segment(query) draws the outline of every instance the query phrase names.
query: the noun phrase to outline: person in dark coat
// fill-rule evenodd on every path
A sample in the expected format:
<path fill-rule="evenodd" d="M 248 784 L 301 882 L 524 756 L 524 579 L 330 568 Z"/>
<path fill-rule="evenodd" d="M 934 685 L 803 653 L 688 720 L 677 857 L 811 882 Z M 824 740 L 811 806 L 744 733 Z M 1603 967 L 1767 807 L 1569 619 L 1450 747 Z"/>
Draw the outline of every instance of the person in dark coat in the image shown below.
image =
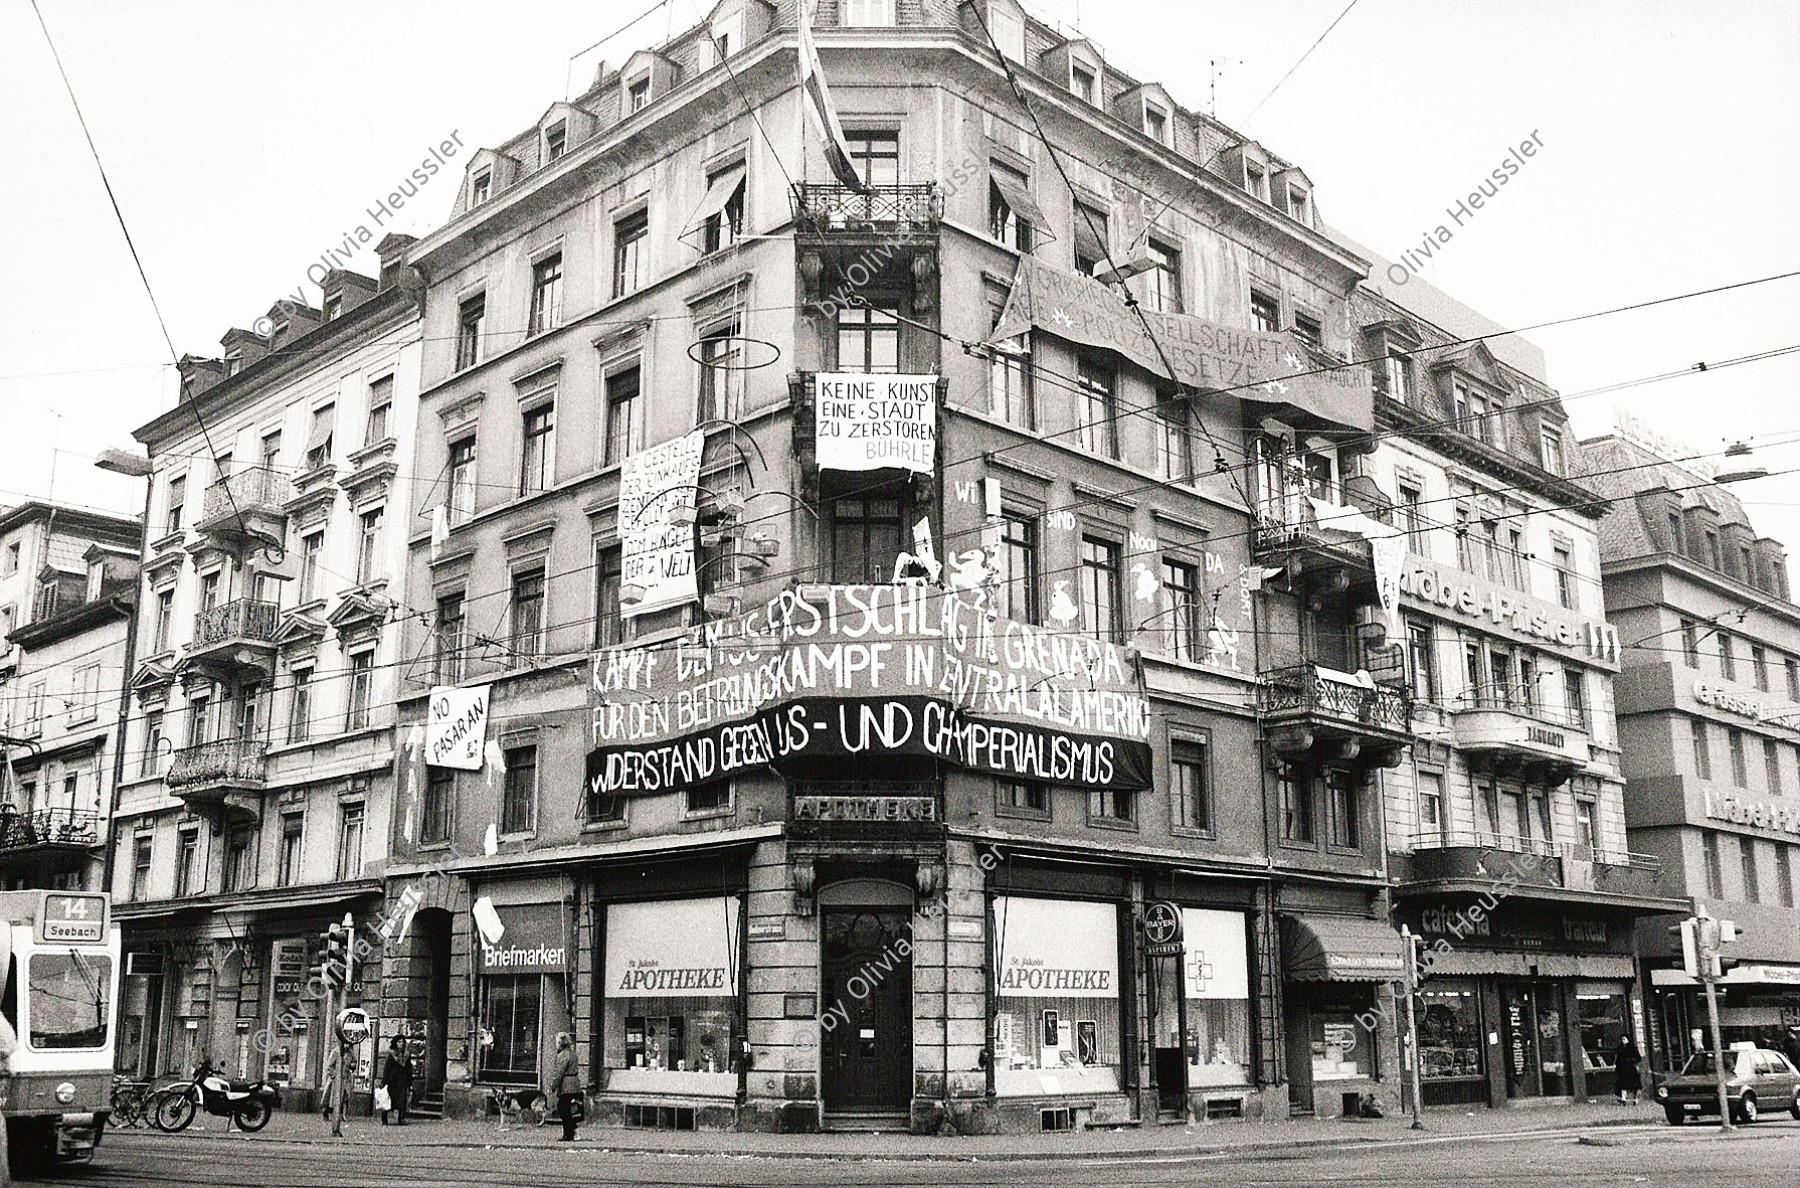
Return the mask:
<path fill-rule="evenodd" d="M 1622 1036 L 1615 1052 L 1616 1089 L 1621 1104 L 1638 1104 L 1642 1083 L 1640 1069 L 1642 1057 L 1630 1033 Z"/>
<path fill-rule="evenodd" d="M 385 1060 L 379 1085 L 385 1087 L 389 1093 L 391 1109 L 397 1116 L 397 1125 L 405 1125 L 407 1106 L 409 1102 L 412 1079 L 412 1070 L 407 1055 L 404 1038 L 396 1036 L 391 1041 Z M 388 1111 L 382 1111 L 382 1125 L 388 1124 Z"/>
<path fill-rule="evenodd" d="M 549 1082 L 550 1092 L 555 1095 L 557 1102 L 557 1115 L 562 1122 L 563 1132 L 560 1141 L 574 1141 L 579 1118 L 576 1112 L 577 1104 L 583 1096 L 581 1081 L 576 1069 L 576 1061 L 571 1034 L 559 1031 L 555 1039 L 556 1049 Z"/>

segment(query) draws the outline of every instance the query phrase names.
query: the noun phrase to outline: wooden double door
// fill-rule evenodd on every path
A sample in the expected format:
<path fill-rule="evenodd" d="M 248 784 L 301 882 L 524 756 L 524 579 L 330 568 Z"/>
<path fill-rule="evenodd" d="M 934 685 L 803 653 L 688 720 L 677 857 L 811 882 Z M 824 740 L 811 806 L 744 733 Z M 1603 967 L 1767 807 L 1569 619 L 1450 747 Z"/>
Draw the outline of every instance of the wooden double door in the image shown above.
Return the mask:
<path fill-rule="evenodd" d="M 909 909 L 893 907 L 824 908 L 821 919 L 821 1042 L 823 1103 L 828 1113 L 897 1113 L 909 1111 L 912 1094 L 912 915 Z"/>

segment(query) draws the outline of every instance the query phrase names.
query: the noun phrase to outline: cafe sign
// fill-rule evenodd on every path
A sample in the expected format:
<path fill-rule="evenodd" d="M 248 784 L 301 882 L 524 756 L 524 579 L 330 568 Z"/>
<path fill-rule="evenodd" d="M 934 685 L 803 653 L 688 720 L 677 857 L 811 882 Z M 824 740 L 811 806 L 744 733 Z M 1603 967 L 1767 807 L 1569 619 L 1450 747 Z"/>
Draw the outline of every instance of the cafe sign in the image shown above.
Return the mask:
<path fill-rule="evenodd" d="M 1729 794 L 1718 793 L 1708 790 L 1703 793 L 1703 811 L 1708 818 L 1794 835 L 1800 838 L 1800 806 L 1771 801 L 1757 801 Z"/>
<path fill-rule="evenodd" d="M 1483 628 L 1531 643 L 1554 645 L 1582 655 L 1594 662 L 1617 664 L 1621 650 L 1616 628 L 1602 621 L 1590 619 L 1518 591 L 1506 589 L 1463 572 L 1410 556 L 1400 576 L 1399 593 L 1412 604 L 1452 612 L 1457 616 L 1481 622 Z"/>

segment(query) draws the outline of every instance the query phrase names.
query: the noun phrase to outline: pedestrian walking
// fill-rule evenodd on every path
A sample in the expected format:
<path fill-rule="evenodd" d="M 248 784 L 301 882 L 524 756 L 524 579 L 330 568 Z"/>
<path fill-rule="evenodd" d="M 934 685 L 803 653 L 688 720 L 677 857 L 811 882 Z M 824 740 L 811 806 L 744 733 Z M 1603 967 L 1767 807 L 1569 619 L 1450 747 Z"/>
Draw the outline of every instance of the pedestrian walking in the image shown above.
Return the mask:
<path fill-rule="evenodd" d="M 397 1125 L 405 1125 L 407 1106 L 409 1102 L 413 1070 L 407 1057 L 405 1039 L 396 1035 L 391 1041 L 377 1088 L 385 1088 L 388 1094 L 391 1111 L 397 1114 Z M 388 1124 L 388 1110 L 382 1110 L 382 1125 Z"/>
<path fill-rule="evenodd" d="M 1616 1089 L 1621 1104 L 1638 1104 L 1642 1084 L 1640 1068 L 1642 1057 L 1631 1035 L 1626 1033 L 1619 1041 L 1615 1054 Z"/>
<path fill-rule="evenodd" d="M 557 1098 L 557 1113 L 564 1130 L 560 1141 L 574 1141 L 577 1126 L 584 1116 L 584 1096 L 576 1065 L 572 1036 L 566 1032 L 559 1032 L 555 1038 L 556 1052 L 553 1062 L 549 1089 Z"/>
<path fill-rule="evenodd" d="M 0 1101 L 10 1100 L 10 1086 L 6 1084 L 11 1078 L 10 1062 L 18 1046 L 16 1033 L 5 1017 L 0 1014 Z M 4 1188 L 12 1184 L 5 1120 L 0 1115 L 0 1188 Z M 5 952 L 6 942 L 0 938 L 0 967 L 11 958 Z"/>

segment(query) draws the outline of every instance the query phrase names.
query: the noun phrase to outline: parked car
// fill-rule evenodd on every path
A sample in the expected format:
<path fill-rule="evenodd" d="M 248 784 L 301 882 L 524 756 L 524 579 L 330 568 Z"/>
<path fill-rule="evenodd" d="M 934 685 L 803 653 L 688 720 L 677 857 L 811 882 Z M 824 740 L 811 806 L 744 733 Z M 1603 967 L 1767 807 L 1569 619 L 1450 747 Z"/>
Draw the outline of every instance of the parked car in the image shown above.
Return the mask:
<path fill-rule="evenodd" d="M 1780 1052 L 1743 1045 L 1726 1052 L 1726 1093 L 1733 1122 L 1753 1124 L 1763 1112 L 1784 1109 L 1800 1120 L 1800 1071 Z M 1680 1073 L 1659 1085 L 1654 1093 L 1671 1125 L 1679 1125 L 1686 1119 L 1719 1114 L 1718 1091 L 1712 1052 L 1700 1052 L 1691 1057 Z"/>

